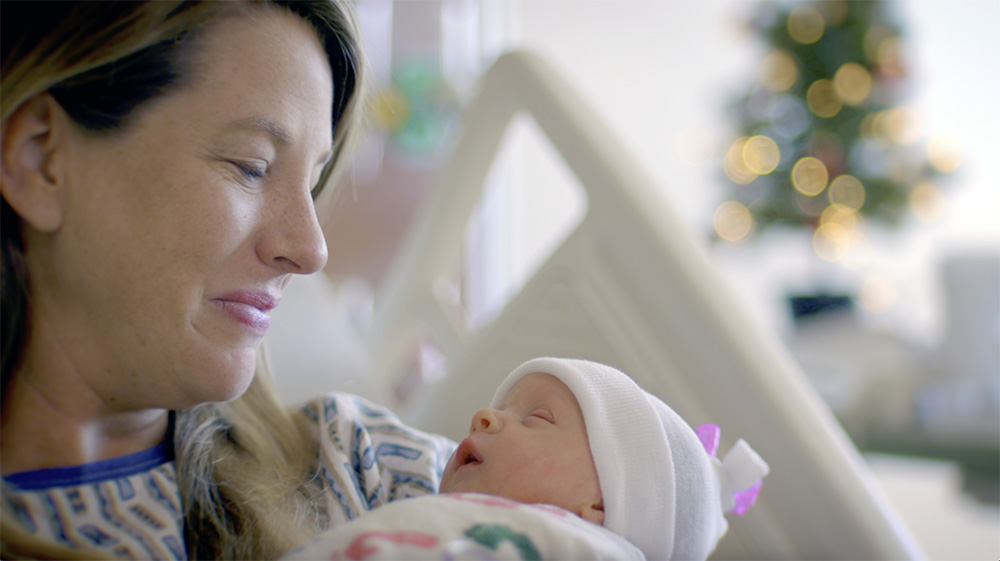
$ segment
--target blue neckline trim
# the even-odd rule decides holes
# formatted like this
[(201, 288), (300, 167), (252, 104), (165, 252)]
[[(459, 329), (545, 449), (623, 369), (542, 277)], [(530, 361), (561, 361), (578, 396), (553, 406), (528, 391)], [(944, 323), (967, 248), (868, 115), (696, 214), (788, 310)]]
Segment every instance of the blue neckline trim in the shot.
[(150, 470), (175, 459), (173, 431), (173, 416), (171, 415), (171, 425), (163, 442), (156, 446), (142, 451), (123, 456), (74, 466), (50, 468), (16, 473), (3, 477), (4, 481), (22, 490), (42, 490), (59, 487), (86, 485), (130, 476)]

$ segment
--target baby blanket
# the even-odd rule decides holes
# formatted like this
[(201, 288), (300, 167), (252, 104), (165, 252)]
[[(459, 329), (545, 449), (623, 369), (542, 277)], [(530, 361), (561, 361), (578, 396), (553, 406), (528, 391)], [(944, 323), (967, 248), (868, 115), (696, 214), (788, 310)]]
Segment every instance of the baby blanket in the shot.
[(474, 559), (479, 560), (607, 559), (622, 560), (627, 559), (644, 560), (642, 553), (624, 538), (560, 508), (549, 505), (528, 505), (493, 496), (474, 494), (446, 494), (400, 500), (375, 509), (352, 521), (325, 532), (311, 542), (286, 556), (286, 560), (405, 560), (409, 559), (434, 560)]

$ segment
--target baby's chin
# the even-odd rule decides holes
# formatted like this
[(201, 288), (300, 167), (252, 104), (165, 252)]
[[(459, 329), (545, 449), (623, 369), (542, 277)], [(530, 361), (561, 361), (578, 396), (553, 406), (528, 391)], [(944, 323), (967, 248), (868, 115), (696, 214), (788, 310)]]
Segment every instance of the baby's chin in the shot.
[(457, 492), (453, 490), (451, 482), (445, 479), (442, 479), (439, 489), (439, 493), (442, 494)]
[(445, 476), (442, 478), (439, 490), (439, 494), (456, 493), (486, 493), (486, 491), (476, 488), (466, 482)]
[(464, 466), (455, 468), (448, 466), (445, 470), (442, 476), (439, 488), (439, 493), (466, 493), (497, 494), (495, 489), (491, 489), (492, 486), (490, 481), (483, 476), (486, 475), (475, 470), (478, 466)]

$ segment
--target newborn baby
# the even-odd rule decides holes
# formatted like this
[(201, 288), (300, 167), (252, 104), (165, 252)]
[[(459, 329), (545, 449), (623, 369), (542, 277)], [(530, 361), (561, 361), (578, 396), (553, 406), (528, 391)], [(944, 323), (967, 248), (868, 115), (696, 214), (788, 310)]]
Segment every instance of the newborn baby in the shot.
[(769, 466), (741, 439), (722, 462), (714, 457), (718, 441), (718, 427), (706, 424), (696, 432), (662, 401), (639, 387), (630, 377), (609, 366), (581, 360), (542, 358), (529, 361), (514, 370), (501, 384), (490, 407), (475, 413), (468, 438), (464, 439), (446, 467), (441, 486), (441, 493), (472, 492), (501, 496), (518, 502), (552, 504), (624, 536), (651, 559), (703, 559), (709, 555), (729, 526), (722, 513), (732, 511), (742, 515), (754, 500)]
[(706, 559), (728, 527), (723, 512), (743, 513), (753, 502), (768, 467), (745, 442), (739, 440), (721, 463), (715, 456), (720, 431), (713, 425), (704, 425), (696, 432), (662, 401), (641, 389), (631, 378), (612, 367), (580, 360), (544, 358), (530, 360), (513, 371), (501, 384), (490, 406), (475, 413), (467, 436), (446, 465), (439, 494), (388, 503), (330, 531), (287, 558), (294, 559)]

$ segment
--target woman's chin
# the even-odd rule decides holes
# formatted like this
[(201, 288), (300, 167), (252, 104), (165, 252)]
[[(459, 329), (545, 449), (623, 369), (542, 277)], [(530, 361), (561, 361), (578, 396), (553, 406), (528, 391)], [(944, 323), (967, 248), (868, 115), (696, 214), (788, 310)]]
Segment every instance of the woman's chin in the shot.
[(216, 362), (214, 366), (202, 367), (187, 383), (186, 399), (187, 403), (181, 408), (190, 408), (204, 403), (215, 402), (227, 402), (237, 399), (246, 392), (253, 380), (256, 370), (256, 351), (250, 357), (242, 357), (238, 360), (224, 360)]
[(227, 402), (235, 400), (244, 395), (249, 387), (253, 379), (253, 373), (249, 375), (241, 378), (238, 383), (232, 384), (223, 388), (220, 388), (220, 390), (213, 401), (222, 402)]

